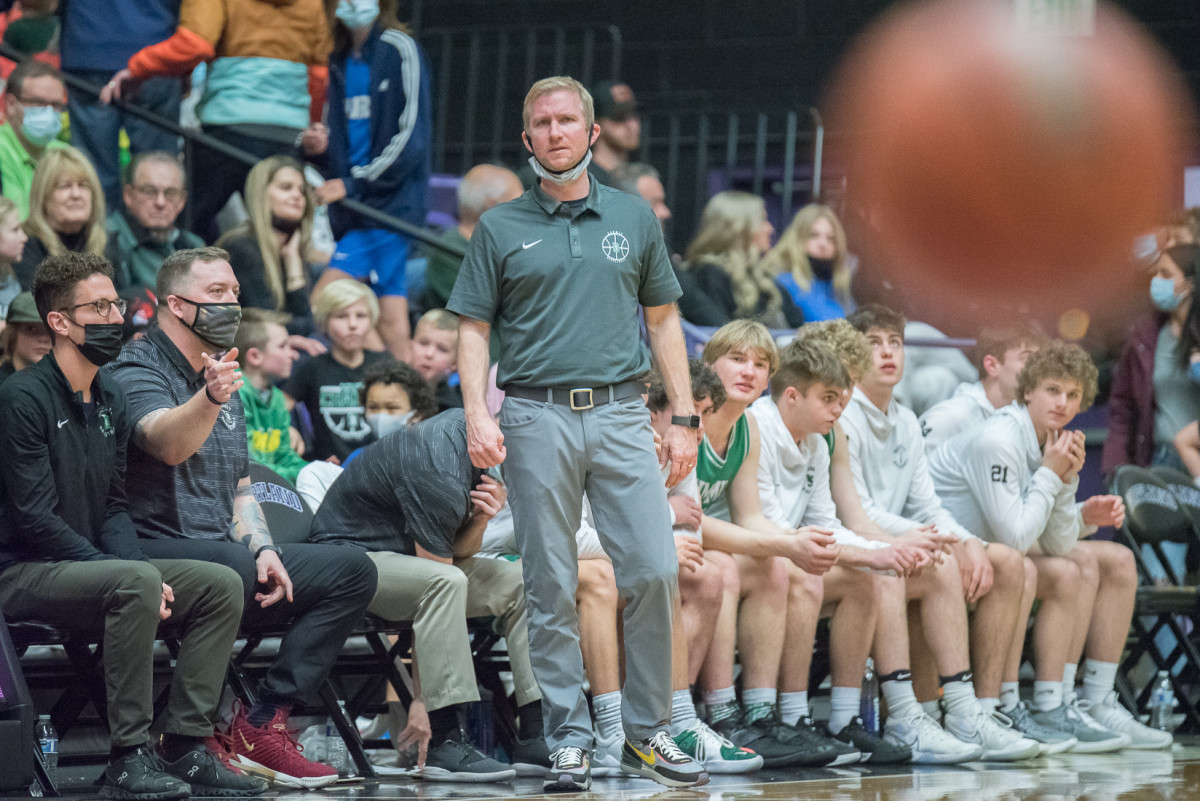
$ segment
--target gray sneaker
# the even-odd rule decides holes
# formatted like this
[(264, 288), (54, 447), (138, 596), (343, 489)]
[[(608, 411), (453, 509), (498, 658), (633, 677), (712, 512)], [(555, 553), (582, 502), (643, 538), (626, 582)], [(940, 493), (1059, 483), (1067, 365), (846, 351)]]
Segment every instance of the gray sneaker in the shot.
[(543, 786), (543, 793), (570, 793), (587, 791), (591, 786), (591, 762), (589, 752), (583, 748), (572, 746), (563, 746), (550, 753), (551, 766), (544, 779)]
[(1036, 711), (1032, 713), (1033, 719), (1041, 725), (1064, 732), (1076, 738), (1077, 742), (1071, 749), (1072, 753), (1096, 754), (1117, 751), (1129, 745), (1130, 739), (1125, 735), (1113, 732), (1101, 725), (1078, 707), (1076, 702), (1062, 704), (1054, 709), (1046, 711)]
[(429, 781), (456, 782), (495, 782), (508, 781), (516, 777), (515, 769), (485, 755), (474, 746), (465, 732), (460, 729), (446, 738), (443, 742), (428, 751), (425, 767), (417, 774), (419, 778)]
[(1034, 717), (1028, 706), (1025, 702), (1020, 702), (1015, 707), (1002, 711), (1012, 722), (1012, 727), (1027, 737), (1041, 744), (1041, 755), (1053, 755), (1067, 751), (1074, 747), (1078, 741), (1075, 736), (1039, 723)]

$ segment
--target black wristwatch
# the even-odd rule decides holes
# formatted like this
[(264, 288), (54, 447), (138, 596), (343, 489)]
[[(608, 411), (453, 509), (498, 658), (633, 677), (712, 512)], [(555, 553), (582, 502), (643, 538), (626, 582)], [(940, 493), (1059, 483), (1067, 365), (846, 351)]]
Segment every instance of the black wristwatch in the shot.
[(695, 430), (699, 429), (701, 422), (701, 418), (697, 415), (683, 416), (673, 415), (670, 421), (672, 425), (677, 425), (686, 427)]
[(276, 553), (277, 555), (281, 555), (281, 549), (276, 545), (272, 544), (268, 544), (260, 547), (255, 553), (255, 562), (259, 558), (264, 551), (270, 551)]

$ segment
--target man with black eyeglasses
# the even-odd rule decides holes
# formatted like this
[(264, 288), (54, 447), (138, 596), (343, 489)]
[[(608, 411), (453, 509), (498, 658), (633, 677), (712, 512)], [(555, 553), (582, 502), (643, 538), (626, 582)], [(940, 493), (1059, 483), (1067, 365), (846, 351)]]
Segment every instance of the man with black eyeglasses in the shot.
[[(125, 501), (125, 458), (131, 427), (124, 393), (118, 382), (99, 370), (120, 352), (123, 300), (117, 299), (108, 263), (99, 256), (69, 252), (47, 258), (39, 268), (33, 291), (39, 315), (53, 336), (53, 349), (43, 360), (10, 378), (0, 390), (0, 565), (0, 604), (9, 620), (28, 620), (103, 633), (105, 681), (111, 752), (99, 792), (103, 798), (127, 801), (165, 801), (190, 795), (249, 796), (264, 793), (267, 783), (231, 766), (212, 736), (228, 658), (243, 612), (242, 582), (234, 570), (209, 561), (145, 558)], [(163, 739), (156, 750), (149, 745), (154, 717), (154, 645), (160, 621), (167, 621), (180, 640), (168, 705), (161, 716)]]
[(48, 65), (36, 61), (27, 61), (18, 65), (9, 76), (3, 95), (3, 107), (6, 121), (0, 127), (0, 184), (3, 194), (17, 204), (21, 220), (29, 214), (29, 199), (34, 169), (47, 149), (67, 146), (57, 138), (62, 129), (62, 112), (64, 108), (65, 88), (63, 82)]
[(106, 225), (109, 237), (105, 252), (114, 269), (114, 283), (118, 291), (154, 289), (159, 269), (166, 257), (179, 250), (204, 247), (204, 242), (197, 234), (176, 227), (176, 222), (187, 200), (184, 171), (177, 158), (166, 152), (152, 151), (135, 155), (128, 166), (123, 187), (124, 209), (112, 211)]

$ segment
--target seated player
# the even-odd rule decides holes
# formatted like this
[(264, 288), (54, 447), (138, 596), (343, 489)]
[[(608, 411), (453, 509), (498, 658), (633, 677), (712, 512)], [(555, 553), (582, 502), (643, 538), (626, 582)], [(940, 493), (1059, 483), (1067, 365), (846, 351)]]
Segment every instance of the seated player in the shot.
[[(54, 341), (50, 354), (4, 383), (0, 400), (0, 566), (0, 602), (9, 621), (29, 620), (104, 632), (104, 669), (111, 750), (99, 792), (103, 798), (131, 801), (177, 799), (190, 795), (257, 796), (266, 790), (266, 783), (229, 765), (212, 735), (226, 667), (242, 616), (242, 594), (238, 576), (227, 567), (202, 561), (145, 558), (126, 507), (124, 468), (131, 423), (121, 386), (98, 369), (119, 353), (123, 305), (112, 283), (112, 267), (102, 257), (68, 252), (43, 260), (34, 282), (35, 303)], [(161, 719), (164, 735), (156, 755), (149, 745), (153, 719), (154, 645), (160, 620), (182, 634), (168, 703)]]
[[(884, 742), (910, 751), (913, 762), (948, 764), (974, 760), (984, 755), (983, 747), (962, 741), (947, 733), (924, 711), (914, 695), (909, 665), (905, 598), (921, 601), (921, 612), (937, 641), (932, 646), (948, 703), (954, 710), (978, 711), (970, 676), (967, 652), (966, 617), (953, 558), (948, 554), (935, 570), (931, 550), (897, 541), (887, 542), (866, 539), (845, 528), (836, 516), (830, 489), (830, 455), (826, 436), (842, 413), (851, 382), (845, 366), (827, 345), (816, 341), (791, 343), (780, 352), (780, 367), (771, 380), (771, 396), (755, 402), (749, 412), (757, 418), (762, 441), (758, 472), (759, 493), (764, 513), (778, 525), (810, 525), (834, 534), (842, 548), (838, 566), (845, 573), (834, 580), (846, 587), (849, 598), (870, 597), (873, 601), (852, 635), (839, 636), (838, 629), (854, 625), (834, 617), (831, 634), (832, 680), (835, 687), (845, 688), (842, 694), (856, 699), (868, 652), (873, 652), (889, 710)], [(826, 601), (822, 593), (831, 583), (827, 576), (824, 589), (802, 575), (793, 572), (788, 621), (791, 674), (780, 675), (786, 686), (807, 689), (815, 622)]]
[[(947, 711), (943, 725), (959, 739), (980, 744), (985, 750), (984, 759), (1019, 759), (1037, 755), (1041, 749), (1012, 729), (1008, 718), (995, 716), (1005, 667), (1012, 663), (1011, 680), (1016, 681), (1029, 607), (1022, 602), (1026, 584), (1026, 562), (1020, 553), (998, 543), (989, 548), (942, 507), (929, 476), (921, 430), (914, 413), (894, 400), (893, 391), (904, 373), (904, 317), (877, 304), (866, 304), (851, 314), (846, 320), (865, 336), (873, 354), (872, 364), (859, 379), (841, 421), (846, 434), (850, 466), (859, 498), (867, 515), (890, 536), (901, 537), (923, 526), (933, 526), (937, 532), (955, 536), (952, 552), (962, 571), (962, 598), (976, 607), (971, 622), (973, 682), (984, 715), (976, 714), (975, 706), (967, 705), (964, 713)], [(1034, 568), (1029, 564), (1031, 584)]]
[(427, 712), (428, 736), (421, 739), (420, 776), (434, 781), (503, 781), (513, 778), (517, 771), (482, 754), (465, 733), (465, 706), (479, 700), (466, 618), (493, 615), (507, 641), (522, 729), (514, 761), (542, 773), (549, 764), (549, 753), (542, 738), (541, 695), (530, 667), (525, 602), (520, 565), (503, 560), (475, 558), (487, 523), (505, 503), (505, 489), (495, 479), (472, 466), (467, 450), (465, 417), (461, 410), (452, 410), (419, 424), (395, 430), (357, 456), (331, 486), (313, 520), (311, 541), (365, 549), (378, 570), (379, 582), (368, 611), (388, 620), (413, 620), (415, 661), (419, 688), (409, 712), (409, 729), (420, 731)]
[(284, 395), (275, 384), (290, 377), (296, 353), (288, 344), (289, 334), (283, 324), (287, 315), (262, 309), (248, 307), (243, 310), (234, 345), (239, 355), (238, 362), (245, 382), (238, 391), (244, 408), (251, 458), (269, 467), (294, 484), (300, 471), (307, 463), (293, 447), (291, 420)]
[[(1132, 552), (1117, 543), (1087, 540), (1099, 525), (1121, 526), (1125, 510), (1118, 496), (1095, 496), (1077, 506), (1075, 497), (1085, 453), (1082, 432), (1064, 429), (1095, 397), (1098, 373), (1087, 354), (1075, 345), (1051, 341), (1030, 355), (1017, 380), (1017, 403), (999, 410), (980, 428), (962, 432), (939, 447), (930, 458), (930, 472), (942, 500), (955, 517), (983, 537), (1031, 555), (1038, 567), (1037, 597), (1056, 600), (1055, 609), (1039, 611), (1035, 644), (1039, 680), (1035, 685), (1035, 721), (1077, 737), (1076, 751), (1097, 752), (1123, 747), (1166, 748), (1172, 743), (1172, 735), (1143, 726), (1118, 703), (1112, 687), (1134, 609), (1137, 580)], [(1075, 704), (1075, 660), (1085, 652), (1083, 699)], [(1057, 586), (1065, 581), (1075, 590), (1063, 599)], [(1060, 685), (1057, 666), (1065, 664)]]

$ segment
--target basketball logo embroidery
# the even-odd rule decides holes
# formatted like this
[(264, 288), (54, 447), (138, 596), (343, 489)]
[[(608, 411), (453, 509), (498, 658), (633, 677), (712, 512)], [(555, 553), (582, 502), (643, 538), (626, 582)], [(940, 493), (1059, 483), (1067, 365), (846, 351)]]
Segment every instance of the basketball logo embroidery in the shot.
[(605, 235), (602, 241), (602, 249), (605, 255), (610, 261), (617, 262), (622, 262), (627, 258), (630, 248), (627, 238), (620, 232), (616, 231), (612, 231)]

